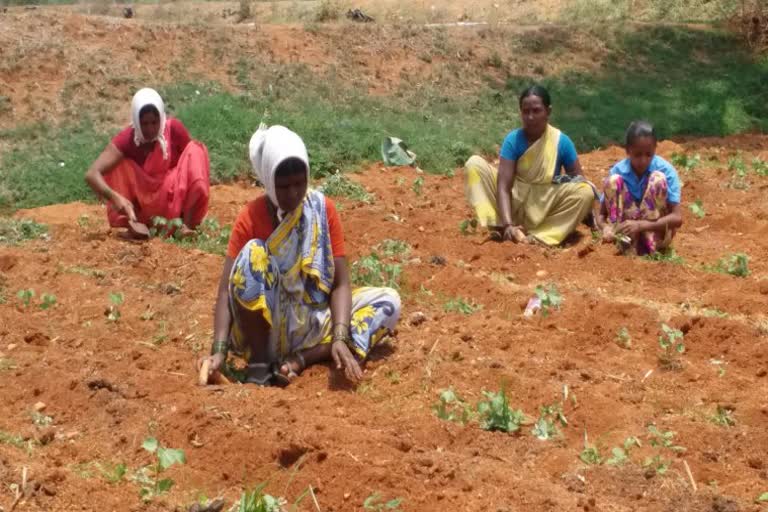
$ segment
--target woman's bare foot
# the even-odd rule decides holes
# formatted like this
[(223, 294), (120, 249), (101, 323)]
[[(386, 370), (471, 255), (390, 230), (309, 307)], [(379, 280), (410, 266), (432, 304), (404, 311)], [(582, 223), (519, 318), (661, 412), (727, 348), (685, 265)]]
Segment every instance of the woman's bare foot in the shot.
[(280, 365), (279, 370), (280, 374), (286, 377), (290, 381), (292, 381), (300, 375), (305, 368), (305, 364), (303, 356), (299, 353), (288, 357)]

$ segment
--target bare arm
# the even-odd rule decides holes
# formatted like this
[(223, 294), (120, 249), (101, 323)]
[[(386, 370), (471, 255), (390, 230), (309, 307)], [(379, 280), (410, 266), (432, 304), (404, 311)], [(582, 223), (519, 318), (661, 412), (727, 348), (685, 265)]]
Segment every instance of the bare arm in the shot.
[(130, 221), (136, 222), (137, 220), (132, 203), (118, 193), (111, 189), (104, 179), (103, 175), (111, 171), (125, 156), (110, 142), (97, 158), (86, 173), (85, 181), (98, 196), (112, 203), (116, 210), (126, 215)]
[(228, 302), (229, 278), (234, 262), (232, 258), (226, 256), (219, 282), (214, 310), (214, 341), (228, 341), (231, 321), (231, 315)]
[(352, 353), (347, 343), (350, 331), (351, 311), (351, 288), (348, 264), (345, 257), (334, 258), (335, 272), (333, 287), (331, 293), (331, 304), (332, 332), (333, 340), (331, 348), (331, 355), (338, 369), (344, 369), (345, 374), (351, 381), (358, 381), (362, 379), (363, 375), (362, 369)]
[(577, 158), (571, 166), (566, 167), (566, 173), (570, 176), (583, 176), (583, 171), (582, 167), (578, 158)]
[(109, 201), (113, 198), (114, 192), (108, 185), (102, 176), (112, 170), (120, 161), (124, 155), (111, 143), (109, 143), (88, 170), (85, 176), (85, 181), (98, 196)]
[(516, 171), (516, 161), (501, 158), (499, 164), (497, 188), (497, 210), (503, 227), (509, 226), (513, 225), (512, 218), (512, 207), (511, 190), (514, 182)]
[(350, 323), (351, 313), (351, 287), (349, 270), (346, 257), (334, 258), (335, 273), (333, 287), (331, 293), (331, 305), (330, 303), (332, 322), (332, 326), (342, 324), (348, 327)]

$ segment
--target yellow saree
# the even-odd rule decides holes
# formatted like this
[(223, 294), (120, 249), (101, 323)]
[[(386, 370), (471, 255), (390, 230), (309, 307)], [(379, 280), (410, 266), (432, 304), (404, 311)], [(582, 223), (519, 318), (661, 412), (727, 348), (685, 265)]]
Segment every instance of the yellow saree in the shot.
[[(556, 170), (558, 147), (561, 131), (549, 124), (543, 136), (527, 149), (517, 162), (516, 172), (511, 191), (512, 205), (512, 222), (523, 227), (526, 233), (543, 243), (551, 246), (560, 244), (589, 213), (595, 198), (591, 185), (585, 181), (553, 184)], [(497, 208), (497, 189), (498, 171), (480, 156), (472, 156), (465, 165), (466, 178), (465, 191), (468, 202), (475, 210), (480, 225), (487, 227), (499, 227), (501, 223)]]

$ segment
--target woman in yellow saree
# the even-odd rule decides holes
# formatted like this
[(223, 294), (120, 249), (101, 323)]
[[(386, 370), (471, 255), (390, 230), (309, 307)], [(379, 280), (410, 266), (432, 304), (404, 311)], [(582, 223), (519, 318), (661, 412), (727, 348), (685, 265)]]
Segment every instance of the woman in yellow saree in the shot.
[(517, 242), (538, 242), (551, 247), (562, 243), (590, 213), (596, 197), (595, 187), (584, 179), (573, 142), (558, 129), (550, 125), (551, 104), (549, 92), (541, 86), (531, 86), (520, 95), (519, 104), (523, 128), (511, 132), (503, 143), (498, 171), (480, 156), (472, 156), (465, 165), (466, 178), (465, 189), (467, 200), (474, 210), (481, 226), (490, 228), (496, 237)]

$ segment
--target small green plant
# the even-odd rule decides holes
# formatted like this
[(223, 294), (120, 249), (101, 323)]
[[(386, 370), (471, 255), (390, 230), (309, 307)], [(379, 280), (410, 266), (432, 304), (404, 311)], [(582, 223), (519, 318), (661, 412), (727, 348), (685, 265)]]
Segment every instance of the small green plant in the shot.
[(692, 214), (699, 219), (705, 218), (706, 213), (702, 203), (701, 199), (697, 199), (695, 202), (689, 205), (689, 208)]
[(424, 178), (420, 176), (414, 180), (414, 181), (412, 185), (412, 189), (414, 193), (418, 196), (421, 196), (424, 182)]
[(502, 59), (498, 52), (494, 51), (487, 59), (486, 63), (489, 66), (497, 69), (502, 67), (503, 63)]
[(605, 460), (605, 464), (610, 465), (622, 465), (628, 461), (631, 449), (635, 447), (640, 447), (641, 443), (639, 439), (635, 437), (630, 437), (626, 439), (621, 447), (616, 447), (612, 448), (611, 453), (612, 453), (611, 457)]
[(627, 327), (621, 327), (618, 332), (616, 338), (616, 343), (621, 347), (627, 349), (631, 348), (632, 339)]
[(768, 492), (764, 492), (757, 497), (755, 501), (757, 503), (761, 503), (768, 502)]
[(701, 159), (699, 153), (692, 156), (685, 154), (673, 153), (671, 157), (671, 162), (676, 168), (680, 168), (686, 172), (690, 172), (694, 171), (696, 167), (700, 164)]
[(748, 170), (741, 156), (735, 156), (728, 159), (728, 170), (733, 173), (731, 179), (728, 184), (729, 188), (740, 190), (746, 190), (750, 188), (750, 185), (747, 179)]
[(385, 502), (379, 493), (373, 493), (364, 500), (363, 505), (364, 510), (368, 510), (377, 512), (390, 511), (399, 511), (403, 500), (400, 498), (395, 498)]
[(666, 324), (662, 324), (661, 328), (662, 332), (658, 339), (659, 344), (663, 353), (658, 357), (663, 369), (678, 369), (682, 366), (679, 360), (679, 355), (685, 353), (684, 336), (682, 331), (672, 328)]
[(162, 495), (168, 492), (174, 484), (174, 480), (170, 478), (161, 478), (164, 472), (172, 466), (176, 464), (183, 464), (187, 462), (183, 451), (178, 449), (172, 449), (161, 446), (156, 438), (150, 437), (143, 441), (142, 448), (155, 456), (155, 460), (153, 464), (149, 466), (145, 466), (139, 469), (134, 476), (134, 480), (140, 485), (140, 497), (145, 501), (149, 501), (155, 497)]
[(676, 265), (685, 265), (685, 260), (677, 254), (673, 248), (668, 249), (654, 252), (654, 253), (644, 256), (643, 257), (644, 260), (660, 262)]
[(124, 301), (124, 295), (120, 292), (111, 292), (109, 295), (110, 304), (107, 310), (107, 319), (112, 322), (116, 322), (121, 318), (120, 307)]
[(169, 237), (179, 238), (181, 234), (181, 228), (183, 225), (183, 220), (180, 218), (168, 219), (158, 216), (156, 216), (151, 219), (150, 236), (152, 237), (171, 238)]
[(450, 313), (460, 313), (466, 315), (470, 315), (482, 309), (482, 305), (477, 304), (473, 301), (469, 301), (461, 297), (449, 298), (444, 305), (444, 311)]
[(0, 217), (0, 245), (16, 245), (22, 242), (29, 240), (37, 239), (42, 237), (46, 234), (48, 230), (47, 226), (28, 219), (17, 219), (4, 217)]
[(591, 465), (599, 465), (603, 463), (603, 459), (597, 446), (588, 444), (585, 439), (584, 448), (579, 455), (579, 459), (586, 464)]
[(78, 217), (77, 221), (78, 227), (79, 227), (81, 231), (87, 231), (90, 226), (90, 217), (86, 214), (82, 214)]
[(17, 297), (25, 307), (28, 307), (35, 296), (35, 291), (32, 289), (22, 289), (17, 292)]
[(402, 273), (402, 265), (397, 263), (385, 263), (381, 259), (375, 252), (354, 262), (351, 267), (351, 274), (353, 283), (358, 286), (370, 286), (377, 287), (384, 286), (396, 289), (400, 288), (400, 281)]
[(718, 271), (737, 277), (746, 277), (750, 274), (749, 267), (749, 257), (743, 253), (737, 253), (725, 257), (721, 259), (717, 266)]
[(487, 400), (478, 402), (477, 411), (480, 418), (480, 427), (487, 431), (517, 432), (525, 420), (525, 416), (521, 409), (514, 410), (510, 409), (503, 386), (498, 393), (482, 391)]
[(535, 288), (535, 292), (540, 302), (541, 313), (542, 317), (547, 317), (552, 310), (559, 310), (563, 301), (563, 299), (557, 287), (553, 282), (547, 287), (540, 285)]
[(755, 173), (759, 176), (764, 177), (768, 177), (768, 162), (763, 161), (759, 157), (755, 157), (752, 162), (752, 167)]
[(459, 229), (462, 235), (467, 235), (476, 233), (478, 225), (478, 220), (474, 219), (466, 219), (462, 220), (459, 224)]
[(649, 444), (653, 447), (669, 449), (677, 453), (685, 452), (686, 448), (675, 444), (674, 438), (677, 434), (673, 431), (661, 431), (654, 425), (648, 425), (649, 440), (650, 438)]
[(540, 414), (539, 418), (535, 423), (531, 433), (540, 440), (549, 440), (559, 434), (558, 422), (562, 426), (567, 426), (568, 422), (559, 403), (540, 407)]
[(385, 257), (407, 257), (410, 253), (412, 249), (409, 243), (402, 240), (396, 239), (384, 239), (381, 243), (374, 247), (375, 252), (381, 254)]
[(668, 470), (670, 465), (670, 461), (661, 457), (661, 455), (654, 455), (656, 456), (646, 458), (643, 464), (644, 467), (649, 470), (654, 472), (658, 475), (664, 475)]
[(736, 421), (733, 415), (733, 409), (729, 407), (718, 405), (715, 413), (711, 418), (712, 422), (718, 425), (726, 427), (731, 427), (736, 425)]
[(439, 394), (439, 402), (433, 406), (433, 410), (438, 418), (445, 421), (458, 422), (462, 424), (467, 424), (471, 417), (471, 410), (468, 404), (454, 392), (452, 388), (441, 390)]
[(41, 412), (32, 410), (30, 415), (35, 426), (39, 427), (43, 427), (50, 426), (53, 422), (53, 417), (46, 415)]
[(244, 491), (239, 501), (239, 505), (236, 510), (238, 512), (281, 512), (285, 503), (284, 499), (279, 497), (275, 497), (264, 492), (267, 483), (262, 483), (250, 491)]
[(368, 204), (372, 203), (374, 199), (372, 195), (367, 192), (363, 186), (351, 180), (340, 172), (336, 172), (327, 177), (324, 182), (319, 188), (325, 195), (336, 197), (343, 197)]
[(55, 305), (57, 301), (56, 296), (52, 294), (44, 293), (41, 297), (41, 302), (39, 308), (43, 310), (47, 310)]
[(24, 437), (4, 431), (0, 430), (0, 444), (6, 444), (25, 451), (30, 452), (32, 448), (33, 444), (33, 440), (25, 441)]

